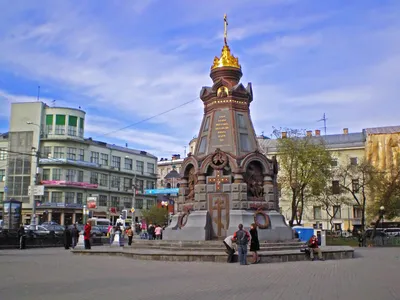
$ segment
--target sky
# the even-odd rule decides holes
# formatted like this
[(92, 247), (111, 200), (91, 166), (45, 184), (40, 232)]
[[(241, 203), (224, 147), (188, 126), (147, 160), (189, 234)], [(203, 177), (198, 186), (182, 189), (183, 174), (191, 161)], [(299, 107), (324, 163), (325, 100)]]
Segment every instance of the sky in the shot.
[(243, 71), (242, 83), (252, 82), (254, 98), (250, 108), (252, 118), (257, 134), (271, 135), (273, 128), (323, 129), (322, 115), (326, 113), (328, 134), (341, 133), (345, 127), (354, 132), (370, 127), (399, 125), (400, 47), (400, 1), (394, 0), (238, 0), (165, 0), (51, 1), (0, 0), (0, 132), (7, 132), (11, 102), (36, 101), (40, 85), (40, 99), (50, 105), (54, 99), (57, 106), (80, 107), (86, 112), (85, 136), (115, 144), (147, 151), (161, 157), (184, 153), (184, 148), (198, 132), (203, 113), (203, 102), (198, 98), (202, 86), (212, 86), (209, 74), (214, 56), (220, 55), (223, 44), (223, 14), (228, 14), (228, 43), (233, 54), (238, 57)]

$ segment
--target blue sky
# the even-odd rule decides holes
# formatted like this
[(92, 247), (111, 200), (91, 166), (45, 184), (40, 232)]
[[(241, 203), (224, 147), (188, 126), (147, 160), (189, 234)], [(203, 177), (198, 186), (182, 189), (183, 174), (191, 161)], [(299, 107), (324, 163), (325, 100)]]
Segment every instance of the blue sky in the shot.
[(323, 122), (317, 122), (326, 112), (328, 133), (338, 133), (346, 126), (352, 133), (366, 127), (399, 125), (400, 43), (400, 1), (348, 0), (315, 1), (309, 0), (205, 0), (199, 1), (177, 0), (134, 0), (86, 1), (38, 1), (0, 0), (0, 132), (7, 131), (10, 103), (14, 101), (36, 101), (37, 85), (41, 85), (41, 99), (49, 104), (54, 98), (58, 106), (82, 107), (87, 113), (85, 136), (149, 151), (159, 156), (166, 157), (173, 153), (183, 153), (184, 147), (197, 132), (202, 118), (203, 108), (200, 100), (136, 126), (108, 135), (103, 134), (147, 118), (198, 97), (201, 87), (211, 85), (209, 74), (214, 55), (219, 55), (223, 44), (223, 14), (227, 12), (229, 21), (228, 42), (234, 55), (239, 57), (243, 73), (242, 83), (252, 82), (255, 96), (250, 109), (257, 134), (271, 135), (272, 126), (320, 130)]

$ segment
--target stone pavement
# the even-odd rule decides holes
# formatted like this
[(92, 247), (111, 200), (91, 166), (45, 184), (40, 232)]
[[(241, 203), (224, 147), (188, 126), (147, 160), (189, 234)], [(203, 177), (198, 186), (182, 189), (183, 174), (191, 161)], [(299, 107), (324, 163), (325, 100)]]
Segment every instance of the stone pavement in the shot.
[(94, 256), (77, 256), (64, 249), (50, 249), (10, 250), (0, 251), (0, 299), (33, 300), (104, 300), (135, 299), (139, 300), (172, 299), (176, 300), (187, 299), (195, 300), (234, 299), (268, 299), (296, 300), (301, 299), (313, 300), (350, 299), (381, 300), (400, 299), (400, 286), (398, 282), (400, 266), (400, 248), (365, 248), (356, 250), (357, 258), (348, 260), (336, 260), (321, 262), (292, 262), (281, 264), (264, 264), (245, 266), (233, 264), (138, 261), (122, 257)]

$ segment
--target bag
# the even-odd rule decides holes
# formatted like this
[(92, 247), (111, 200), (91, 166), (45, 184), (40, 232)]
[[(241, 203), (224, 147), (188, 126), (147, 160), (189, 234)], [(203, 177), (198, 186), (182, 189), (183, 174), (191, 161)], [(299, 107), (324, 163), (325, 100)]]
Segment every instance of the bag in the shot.
[(240, 230), (236, 232), (236, 243), (239, 245), (247, 245), (249, 241), (249, 239), (245, 231), (244, 230)]

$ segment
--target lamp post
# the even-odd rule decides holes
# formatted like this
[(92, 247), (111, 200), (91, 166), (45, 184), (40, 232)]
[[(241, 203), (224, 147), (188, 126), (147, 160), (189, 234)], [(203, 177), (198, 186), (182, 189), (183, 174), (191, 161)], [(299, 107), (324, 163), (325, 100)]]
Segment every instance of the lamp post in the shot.
[(33, 125), (38, 127), (39, 130), (38, 133), (37, 147), (35, 155), (36, 157), (36, 163), (35, 167), (36, 173), (35, 171), (35, 176), (32, 176), (31, 185), (31, 191), (30, 200), (32, 203), (32, 208), (31, 225), (36, 225), (36, 204), (34, 192), (34, 187), (39, 182), (37, 182), (39, 171), (40, 148), (40, 146), (41, 126), (37, 124), (30, 121), (25, 122), (29, 125)]
[(382, 233), (381, 232), (382, 240), (382, 245), (384, 245), (384, 219), (385, 207), (383, 206), (382, 205), (379, 209), (379, 213), (381, 221)]
[[(132, 161), (132, 171), (134, 172), (134, 176), (132, 184), (132, 190), (133, 194), (132, 199), (131, 211), (132, 215), (132, 219), (131, 226), (135, 225), (134, 224), (134, 219), (136, 204), (136, 192), (137, 188), (136, 181), (136, 171), (133, 166), (133, 158), (132, 160), (129, 156), (125, 156), (125, 159), (131, 159)], [(133, 207), (133, 211), (132, 209)]]

